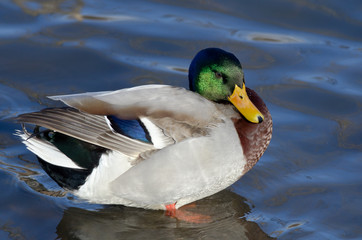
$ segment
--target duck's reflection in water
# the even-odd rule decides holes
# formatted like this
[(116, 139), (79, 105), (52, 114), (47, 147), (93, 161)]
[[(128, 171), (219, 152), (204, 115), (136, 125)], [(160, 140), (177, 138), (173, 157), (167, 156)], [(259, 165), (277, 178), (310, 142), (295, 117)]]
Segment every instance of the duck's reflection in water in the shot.
[(198, 239), (202, 238), (209, 239), (273, 239), (263, 232), (261, 228), (256, 223), (247, 221), (243, 218), (246, 213), (250, 212), (250, 208), (245, 202), (246, 199), (228, 190), (224, 191), (204, 199), (197, 201), (195, 207), (188, 207), (187, 211), (210, 217), (208, 223), (192, 223), (178, 220), (165, 215), (163, 211), (146, 210), (120, 206), (107, 206), (102, 209), (95, 211), (91, 211), (79, 208), (72, 207), (65, 210), (63, 217), (57, 227), (57, 234), (60, 239), (163, 239)]

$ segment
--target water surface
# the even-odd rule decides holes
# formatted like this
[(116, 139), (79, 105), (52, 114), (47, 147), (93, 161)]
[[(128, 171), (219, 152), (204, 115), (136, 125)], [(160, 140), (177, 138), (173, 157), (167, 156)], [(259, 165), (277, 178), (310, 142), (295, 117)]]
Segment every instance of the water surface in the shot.
[(6, 0), (0, 2), (0, 119), (6, 119), (22, 113), (61, 105), (46, 98), (50, 95), (109, 90), (151, 83), (160, 83), (188, 87), (187, 70), (192, 57), (201, 49), (208, 47), (219, 47), (234, 53), (241, 60), (245, 73), (247, 85), (257, 91), (265, 101), (273, 116), (274, 130), (272, 142), (258, 164), (230, 188), (208, 198), (198, 201), (195, 208), (188, 210), (201, 214), (210, 214), (212, 222), (203, 224), (194, 224), (178, 221), (159, 212), (116, 206), (93, 205), (76, 198), (56, 185), (41, 169), (35, 156), (28, 151), (13, 134), (20, 126), (8, 121), (0, 121), (0, 239), (138, 239), (142, 238), (185, 239), (201, 238), (212, 239), (360, 239), (362, 235), (362, 153), (362, 79), (362, 14), (361, 1), (266, 0), (256, 1), (135, 1), (74, 1)]

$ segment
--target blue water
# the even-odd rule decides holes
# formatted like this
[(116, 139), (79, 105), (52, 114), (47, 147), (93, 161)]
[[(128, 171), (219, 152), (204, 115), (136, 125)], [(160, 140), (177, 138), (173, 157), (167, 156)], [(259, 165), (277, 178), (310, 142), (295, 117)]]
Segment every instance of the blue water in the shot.
[(151, 83), (160, 83), (188, 87), (187, 70), (192, 57), (201, 49), (208, 47), (219, 47), (234, 53), (240, 60), (244, 68), (247, 86), (256, 90), (265, 101), (272, 114), (274, 125), (273, 137), (269, 148), (256, 166), (229, 189), (197, 203), (196, 212), (210, 214), (213, 221), (207, 224), (194, 224), (176, 221), (160, 212), (121, 207), (88, 204), (58, 187), (41, 169), (35, 156), (28, 151), (13, 134), (20, 126), (9, 121), (0, 121), (0, 239), (138, 239), (142, 238), (183, 239), (205, 238), (216, 239), (362, 239), (362, 79), (362, 1), (313, 0), (207, 1), (111, 1), (73, 0), (66, 1), (16, 0), (2, 0), (0, 4), (0, 119), (4, 120), (22, 113), (60, 105), (45, 96), (116, 89)]

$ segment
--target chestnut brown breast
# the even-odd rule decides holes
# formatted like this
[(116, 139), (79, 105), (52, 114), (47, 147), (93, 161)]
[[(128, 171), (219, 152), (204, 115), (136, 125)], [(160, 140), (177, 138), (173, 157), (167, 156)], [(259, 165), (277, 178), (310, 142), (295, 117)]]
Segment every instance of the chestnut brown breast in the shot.
[(268, 109), (262, 99), (251, 89), (247, 88), (247, 93), (250, 99), (259, 110), (264, 116), (264, 122), (257, 124), (249, 122), (242, 117), (238, 119), (232, 119), (239, 136), (241, 145), (242, 145), (245, 157), (246, 157), (247, 161), (243, 174), (250, 170), (257, 162), (263, 154), (268, 146), (270, 142), (272, 135), (272, 120), (271, 115)]

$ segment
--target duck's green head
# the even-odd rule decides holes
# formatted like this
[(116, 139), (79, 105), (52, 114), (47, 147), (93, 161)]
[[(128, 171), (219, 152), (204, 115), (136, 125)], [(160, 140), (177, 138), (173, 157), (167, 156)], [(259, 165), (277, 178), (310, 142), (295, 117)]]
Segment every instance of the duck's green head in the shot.
[(217, 48), (208, 48), (198, 52), (192, 61), (189, 70), (189, 74), (190, 90), (194, 91), (206, 98), (212, 101), (219, 102), (230, 101), (247, 120), (254, 123), (261, 123), (265, 117), (261, 113), (250, 100), (246, 92), (244, 74), (240, 62), (233, 54)]

